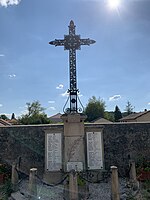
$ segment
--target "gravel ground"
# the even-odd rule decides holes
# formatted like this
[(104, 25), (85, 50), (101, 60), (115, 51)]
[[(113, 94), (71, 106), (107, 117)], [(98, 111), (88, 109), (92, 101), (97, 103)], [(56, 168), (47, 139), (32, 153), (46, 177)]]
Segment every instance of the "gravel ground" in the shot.
[[(38, 199), (45, 200), (63, 200), (63, 191), (64, 187), (63, 185), (59, 185), (54, 187), (52, 187), (38, 183), (37, 188), (37, 195)], [(22, 193), (24, 197), (27, 197), (24, 199), (28, 199), (28, 194), (29, 196), (28, 189), (28, 180), (24, 181), (20, 184), (20, 193)]]
[[(109, 181), (106, 183), (103, 182), (98, 184), (89, 184), (89, 188), (90, 194), (89, 200), (110, 200), (111, 198), (111, 180), (107, 180)], [(126, 187), (126, 182), (128, 182), (124, 179), (119, 179), (120, 188), (119, 188), (121, 200), (125, 200), (127, 199), (127, 195), (130, 193), (130, 189)]]
[[(64, 193), (63, 195), (64, 186), (62, 185), (57, 186), (53, 187), (48, 186), (38, 183), (37, 189), (38, 191), (38, 199), (45, 200), (64, 200)], [(97, 184), (89, 184), (89, 192), (90, 194), (88, 199), (91, 200), (110, 200), (111, 198), (111, 182), (109, 179), (107, 183), (104, 183), (104, 182)], [(14, 193), (12, 196), (14, 200), (27, 200), (28, 198), (28, 180), (24, 180), (20, 185), (20, 193)], [(126, 200), (128, 195), (130, 191), (130, 189), (126, 187), (126, 180), (124, 179), (119, 179), (120, 187), (120, 192), (121, 200)]]

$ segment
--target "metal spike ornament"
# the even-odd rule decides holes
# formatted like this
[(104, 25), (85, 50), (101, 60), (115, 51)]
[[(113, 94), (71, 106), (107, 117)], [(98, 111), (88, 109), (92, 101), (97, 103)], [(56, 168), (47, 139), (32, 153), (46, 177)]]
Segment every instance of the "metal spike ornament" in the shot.
[(66, 110), (70, 112), (68, 113), (78, 113), (78, 108), (79, 110), (77, 103), (78, 99), (78, 95), (79, 91), (77, 88), (77, 84), (76, 67), (76, 50), (80, 50), (81, 49), (81, 45), (87, 45), (94, 44), (95, 42), (95, 41), (88, 38), (89, 39), (80, 39), (80, 35), (76, 35), (75, 32), (75, 26), (73, 21), (71, 19), (69, 26), (69, 35), (64, 35), (64, 39), (56, 39), (53, 41), (49, 42), (49, 44), (57, 46), (64, 46), (64, 50), (69, 50), (69, 56), (70, 74), (70, 88), (68, 91), (70, 99), (70, 108)]

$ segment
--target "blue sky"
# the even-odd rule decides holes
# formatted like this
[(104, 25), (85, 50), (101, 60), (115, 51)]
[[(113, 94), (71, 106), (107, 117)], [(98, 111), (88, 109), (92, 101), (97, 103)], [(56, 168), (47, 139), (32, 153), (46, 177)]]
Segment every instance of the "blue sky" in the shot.
[(56, 39), (63, 39), (64, 35), (68, 34), (68, 27), (70, 20), (74, 20), (76, 27), (76, 33), (81, 35), (81, 38), (90, 38), (96, 40), (96, 43), (90, 46), (82, 46), (81, 51), (77, 51), (77, 69), (78, 87), (80, 92), (82, 104), (86, 106), (88, 99), (94, 95), (103, 99), (106, 103), (106, 110), (113, 111), (116, 104), (123, 112), (128, 100), (135, 107), (134, 111), (142, 111), (145, 109), (150, 109), (150, 86), (149, 82), (150, 66), (150, 0), (122, 0), (120, 6), (113, 10), (108, 7), (107, 0), (24, 0), (0, 0), (0, 86), (1, 90), (0, 101), (0, 114), (10, 114), (14, 112), (18, 117), (26, 111), (25, 106), (26, 102), (31, 102), (35, 100), (39, 100), (42, 106), (46, 108), (46, 113), (50, 116), (59, 112), (63, 113), (63, 107), (66, 101), (65, 93), (69, 87), (69, 74), (68, 51), (64, 51), (63, 47), (55, 47), (48, 44), (49, 41)]

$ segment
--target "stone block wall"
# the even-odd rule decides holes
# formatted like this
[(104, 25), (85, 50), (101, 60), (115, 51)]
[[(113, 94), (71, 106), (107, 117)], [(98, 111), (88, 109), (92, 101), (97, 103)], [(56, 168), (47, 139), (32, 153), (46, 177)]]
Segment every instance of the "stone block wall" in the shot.
[(145, 159), (150, 160), (150, 123), (116, 123), (114, 124), (110, 124), (105, 126), (104, 131), (104, 149), (105, 165), (108, 170), (109, 166), (114, 165), (118, 166), (120, 175), (122, 174), (123, 175), (127, 174), (129, 168), (128, 163), (129, 163), (129, 159), (134, 159), (137, 163), (140, 158), (147, 158)]
[(0, 130), (0, 158), (1, 162), (6, 162), (11, 165), (15, 160), (16, 162), (20, 156), (21, 158), (21, 170), (27, 174), (29, 174), (29, 169), (33, 167), (37, 167), (40, 174), (44, 169), (45, 149), (45, 138), (44, 127), (40, 126), (15, 126), (13, 127), (1, 127)]
[[(130, 158), (137, 160), (141, 157), (144, 157), (150, 160), (150, 123), (116, 123), (104, 125), (103, 133), (104, 143), (104, 161), (106, 169), (109, 169), (111, 165), (116, 165), (119, 169), (119, 173), (124, 176), (128, 169), (128, 162)], [(6, 162), (10, 164), (10, 165), (20, 157), (21, 157), (21, 168), (25, 173), (29, 174), (29, 169), (33, 167), (37, 167), (40, 175), (44, 172), (45, 148), (45, 135), (44, 130), (48, 128), (49, 129), (55, 130), (59, 129), (63, 129), (63, 125), (38, 125), (36, 126), (24, 126), (4, 127), (0, 127), (0, 162)], [(85, 124), (85, 127), (89, 125), (94, 128), (97, 124)]]

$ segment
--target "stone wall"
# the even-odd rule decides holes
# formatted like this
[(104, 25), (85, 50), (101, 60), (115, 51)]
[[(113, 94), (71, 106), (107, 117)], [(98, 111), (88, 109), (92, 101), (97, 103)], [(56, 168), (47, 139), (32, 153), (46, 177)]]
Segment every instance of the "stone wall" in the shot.
[[(110, 124), (104, 125), (103, 135), (104, 139), (104, 157), (105, 165), (106, 169), (109, 169), (110, 165), (115, 165), (119, 167), (119, 171), (123, 176), (128, 169), (128, 161), (130, 157), (136, 160), (140, 158), (140, 157), (144, 157), (150, 160), (150, 151), (149, 153), (150, 145), (150, 123), (116, 123), (114, 124)], [(6, 162), (10, 164), (15, 161), (21, 156), (21, 168), (25, 173), (29, 173), (29, 169), (32, 167), (37, 167), (40, 174), (42, 174), (44, 170), (45, 148), (45, 136), (44, 129), (49, 129), (56, 130), (59, 128), (63, 129), (63, 125), (47, 125), (43, 126), (24, 126), (4, 127), (0, 127), (0, 158), (1, 162)], [(93, 127), (98, 125), (95, 124), (85, 124), (85, 127), (89, 126)]]
[(121, 175), (122, 173), (122, 175), (126, 174), (129, 168), (128, 163), (129, 163), (129, 159), (134, 159), (137, 163), (140, 158), (147, 158), (145, 159), (150, 160), (150, 123), (117, 123), (115, 124), (106, 125), (104, 129), (104, 142), (105, 162), (106, 168), (109, 168), (109, 166), (114, 165), (118, 166), (120, 174)]
[[(29, 169), (33, 167), (37, 167), (38, 169), (39, 174), (42, 174), (44, 170), (45, 150), (45, 136), (44, 129), (48, 126), (15, 126), (11, 127), (0, 127), (0, 158), (1, 162), (5, 162), (11, 165), (14, 161), (18, 161), (18, 158), (21, 157), (21, 170), (27, 174), (29, 174)], [(56, 130), (57, 126), (50, 126), (50, 128), (55, 128)]]

